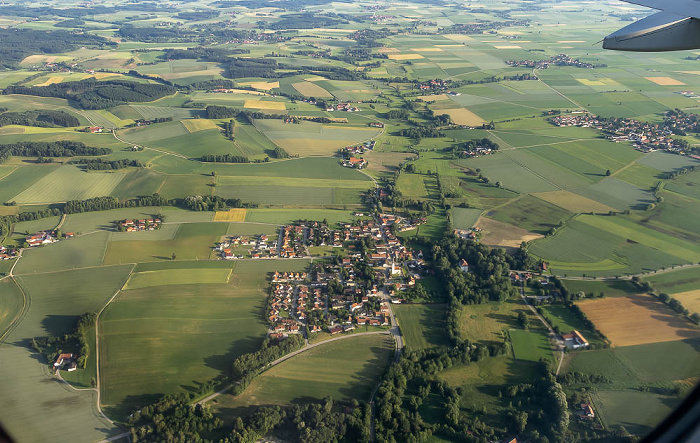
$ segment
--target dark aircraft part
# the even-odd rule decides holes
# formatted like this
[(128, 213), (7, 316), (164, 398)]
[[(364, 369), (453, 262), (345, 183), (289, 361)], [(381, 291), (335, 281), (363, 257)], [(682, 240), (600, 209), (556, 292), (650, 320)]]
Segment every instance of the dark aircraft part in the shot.
[(690, 17), (685, 17), (665, 12), (659, 12), (625, 27), (606, 37), (603, 42), (603, 48), (624, 51), (652, 52), (686, 50), (700, 48), (700, 20)]

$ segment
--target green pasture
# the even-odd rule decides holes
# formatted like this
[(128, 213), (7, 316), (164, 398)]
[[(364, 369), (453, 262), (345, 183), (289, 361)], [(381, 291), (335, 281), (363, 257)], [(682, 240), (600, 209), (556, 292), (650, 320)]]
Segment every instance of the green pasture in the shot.
[(179, 260), (208, 259), (212, 253), (214, 245), (226, 233), (227, 225), (223, 223), (184, 223), (172, 240), (151, 241), (145, 242), (137, 240), (112, 241), (108, 243), (104, 259), (104, 264), (134, 263), (138, 262), (151, 261), (171, 260), (174, 253)]
[(626, 280), (564, 280), (563, 283), (570, 293), (574, 293), (583, 292), (587, 294), (589, 293), (593, 293), (597, 296), (600, 292), (604, 293), (605, 297), (622, 297), (637, 294), (638, 290), (634, 287), (630, 281)]
[(696, 200), (700, 200), (700, 173), (696, 172), (684, 174), (676, 178), (677, 179), (667, 181), (664, 185), (664, 189)]
[(25, 305), (25, 301), (21, 291), (13, 279), (9, 278), (0, 280), (0, 336), (4, 335), (4, 334), (21, 313)]
[(537, 320), (538, 321), (520, 298), (513, 300), (507, 300), (503, 302), (492, 302), (476, 305), (463, 305), (460, 316), (460, 331), (463, 338), (468, 339), (474, 342), (483, 341), (492, 341), (503, 342), (505, 331), (519, 327), (517, 317), (519, 312), (525, 312), (530, 318), (530, 322), (533, 326)]
[(462, 365), (454, 366), (440, 373), (438, 377), (448, 383), (453, 387), (461, 387), (463, 391), (459, 408), (464, 412), (482, 414), (485, 408), (487, 412), (486, 419), (492, 422), (505, 424), (504, 415), (507, 404), (507, 399), (503, 398), (499, 394), (502, 390), (511, 385), (530, 382), (538, 376), (538, 364), (530, 361), (516, 359), (504, 356), (487, 358), (480, 361)]
[(139, 168), (127, 174), (117, 185), (112, 191), (110, 195), (124, 200), (142, 196), (152, 195), (158, 191), (163, 184), (166, 178), (161, 174), (146, 168)]
[(301, 271), (308, 265), (307, 261), (266, 260), (262, 261), (237, 262), (228, 284), (181, 284), (165, 286), (155, 286), (123, 291), (103, 313), (100, 323), (101, 352), (102, 398), (107, 413), (115, 417), (123, 418), (137, 408), (153, 401), (163, 394), (194, 391), (199, 384), (215, 377), (228, 375), (231, 362), (238, 356), (256, 350), (262, 341), (267, 327), (261, 316), (265, 303), (268, 273), (274, 271)]
[[(61, 230), (64, 232), (72, 232), (80, 234), (85, 233), (89, 233), (99, 230), (116, 231), (116, 226), (114, 222), (127, 219), (143, 219), (154, 218), (158, 213), (162, 212), (162, 208), (158, 207), (141, 207), (137, 208), (127, 208), (90, 212), (71, 214), (67, 215)], [(144, 233), (153, 233), (156, 231), (148, 231)], [(133, 235), (139, 233), (129, 233)]]
[(620, 171), (614, 175), (615, 178), (639, 187), (643, 189), (650, 189), (656, 186), (661, 181), (667, 179), (667, 174), (651, 167), (636, 163), (625, 169)]
[(278, 226), (274, 224), (248, 223), (244, 222), (232, 222), (228, 224), (226, 235), (231, 236), (257, 235), (260, 234), (275, 235), (278, 231)]
[(443, 346), (447, 344), (447, 338), (445, 334), (445, 306), (441, 304), (404, 304), (393, 306), (393, 310), (396, 316), (407, 347), (412, 350), (426, 349), (439, 346)]
[(561, 333), (569, 333), (575, 330), (579, 331), (591, 344), (596, 345), (602, 344), (602, 342), (596, 338), (593, 331), (575, 314), (565, 306), (560, 304), (550, 304), (546, 305), (542, 305), (541, 308), (543, 310), (545, 318), (552, 327), (558, 327)]
[(189, 175), (181, 174), (176, 175), (168, 175), (164, 182), (159, 189), (159, 194), (166, 198), (183, 198), (190, 195), (198, 195), (205, 196), (212, 195), (214, 190), (212, 177), (201, 174), (193, 174)]
[(397, 187), (404, 197), (411, 198), (428, 198), (428, 192), (425, 185), (425, 180), (423, 176), (418, 174), (402, 173), (399, 176), (396, 182)]
[(647, 434), (652, 430), (666, 417), (670, 414), (680, 401), (680, 398), (645, 392), (633, 391), (600, 390), (592, 394), (593, 403), (603, 423), (609, 428), (619, 426), (623, 426), (629, 433), (642, 436)]
[(224, 186), (217, 186), (216, 195), (228, 198), (239, 198), (246, 202), (271, 205), (320, 205), (343, 204), (360, 204), (359, 191), (348, 189), (324, 187), (303, 187), (285, 186), (281, 187), (260, 185), (226, 185)]
[(645, 281), (649, 282), (656, 291), (669, 293), (671, 294), (690, 291), (700, 289), (700, 267), (676, 270), (671, 272), (667, 272), (643, 278)]
[(452, 212), (452, 223), (455, 228), (460, 229), (469, 229), (475, 226), (477, 221), (481, 215), (482, 211), (478, 209), (471, 209), (467, 208), (453, 207)]
[(474, 170), (481, 169), (483, 175), (489, 179), (491, 183), (501, 182), (504, 187), (509, 190), (520, 193), (529, 193), (553, 191), (558, 189), (556, 185), (544, 178), (531, 171), (524, 168), (508, 156), (498, 153), (493, 155), (485, 156), (473, 159), (460, 160), (455, 163)]
[(33, 185), (11, 198), (19, 203), (42, 203), (63, 202), (71, 200), (82, 200), (94, 197), (109, 195), (121, 181), (125, 177), (125, 173), (97, 172), (87, 172), (71, 165), (66, 165), (60, 167), (37, 181)]
[(195, 268), (193, 269), (169, 269), (139, 272), (132, 274), (124, 289), (130, 290), (168, 285), (197, 284), (206, 284), (227, 283), (231, 273), (231, 269), (199, 269)]
[(12, 201), (14, 197), (31, 187), (37, 182), (57, 169), (57, 165), (35, 165), (18, 167), (8, 174), (3, 176), (0, 180), (0, 199), (3, 203)]
[(488, 217), (502, 222), (511, 224), (535, 233), (545, 234), (552, 228), (556, 228), (559, 223), (564, 221), (571, 217), (571, 213), (559, 207), (533, 196), (527, 195), (506, 205), (490, 211), (485, 214)]
[(227, 417), (235, 413), (236, 408), (254, 405), (284, 405), (305, 403), (329, 396), (336, 400), (356, 399), (362, 401), (367, 401), (371, 392), (379, 381), (381, 375), (394, 356), (394, 341), (387, 335), (375, 335), (373, 336), (350, 336), (342, 340), (321, 344), (270, 369), (255, 379), (242, 394), (236, 397), (226, 394), (218, 399), (215, 408), (220, 416)]
[(515, 329), (508, 332), (513, 348), (514, 355), (516, 359), (538, 362), (542, 359), (551, 362), (555, 361), (552, 352), (552, 345), (549, 339), (544, 332), (540, 331)]
[(37, 247), (24, 251), (22, 257), (15, 268), (15, 274), (31, 274), (43, 272), (66, 270), (84, 267), (101, 265), (107, 245), (109, 233), (105, 232), (96, 232), (90, 234), (62, 240), (52, 244)]

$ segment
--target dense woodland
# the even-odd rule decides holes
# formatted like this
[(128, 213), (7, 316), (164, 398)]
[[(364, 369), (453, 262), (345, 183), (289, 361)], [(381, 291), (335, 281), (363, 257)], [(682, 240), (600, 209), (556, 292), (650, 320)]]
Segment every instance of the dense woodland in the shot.
[(0, 126), (13, 125), (19, 125), (41, 127), (74, 127), (79, 125), (80, 121), (75, 116), (63, 111), (49, 110), (32, 110), (21, 112), (2, 112), (0, 115)]
[(155, 100), (175, 93), (177, 89), (169, 85), (140, 83), (122, 80), (98, 81), (94, 77), (79, 81), (65, 82), (44, 86), (10, 86), (5, 89), (5, 94), (20, 94), (44, 97), (54, 97), (73, 100), (83, 109), (104, 109), (129, 102), (146, 102)]
[[(0, 68), (9, 69), (16, 68), (23, 59), (32, 54), (54, 54), (72, 51), (84, 46), (99, 47), (116, 47), (116, 43), (95, 35), (71, 32), (62, 30), (52, 31), (45, 31), (26, 29), (12, 29), (0, 28), (0, 64)], [(0, 14), (5, 15), (6, 7), (0, 7)]]
[(143, 164), (138, 160), (123, 159), (119, 160), (88, 159), (78, 159), (69, 163), (84, 165), (86, 170), (116, 170), (128, 167), (143, 167)]

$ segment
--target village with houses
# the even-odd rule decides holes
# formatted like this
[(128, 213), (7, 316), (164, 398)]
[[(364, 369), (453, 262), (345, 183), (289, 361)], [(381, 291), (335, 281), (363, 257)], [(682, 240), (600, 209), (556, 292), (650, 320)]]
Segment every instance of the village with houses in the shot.
[(553, 116), (548, 120), (554, 125), (560, 127), (574, 127), (592, 128), (601, 131), (608, 140), (616, 142), (630, 142), (636, 150), (646, 153), (654, 152), (658, 150), (681, 155), (686, 155), (700, 161), (700, 156), (686, 152), (688, 145), (685, 140), (673, 137), (673, 135), (685, 130), (696, 129), (697, 122), (692, 119), (676, 114), (668, 116), (666, 124), (655, 124), (642, 122), (628, 118), (600, 118), (590, 113), (571, 113), (571, 114)]

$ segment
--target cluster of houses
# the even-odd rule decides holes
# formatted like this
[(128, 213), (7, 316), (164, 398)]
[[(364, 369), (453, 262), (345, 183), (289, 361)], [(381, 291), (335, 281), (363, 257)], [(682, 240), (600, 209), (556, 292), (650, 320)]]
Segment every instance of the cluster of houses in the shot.
[(11, 249), (4, 246), (0, 245), (0, 260), (7, 260), (15, 258), (17, 255), (17, 250), (15, 249)]
[(308, 256), (308, 251), (306, 246), (309, 233), (308, 228), (304, 225), (289, 225), (283, 227), (281, 231), (279, 254), (280, 258), (295, 258)]
[(431, 80), (426, 82), (422, 82), (418, 85), (418, 89), (422, 92), (444, 92), (449, 89), (448, 84), (445, 80), (440, 79)]
[(331, 105), (327, 106), (326, 111), (336, 111), (353, 112), (357, 112), (361, 109), (348, 103), (340, 103), (336, 105)]
[(558, 54), (548, 59), (542, 60), (509, 60), (505, 61), (506, 64), (513, 67), (522, 67), (538, 69), (547, 69), (550, 65), (561, 66), (569, 66), (590, 69), (597, 67), (605, 67), (605, 65), (597, 65), (590, 63), (582, 62), (578, 59), (569, 56), (565, 54)]
[(244, 258), (244, 251), (241, 251), (241, 256), (236, 256), (232, 249), (236, 247), (242, 247), (243, 250), (247, 250), (248, 255), (252, 258), (277, 257), (277, 248), (276, 239), (270, 240), (267, 234), (260, 234), (251, 237), (235, 236), (231, 236), (224, 239), (215, 246), (215, 250), (220, 253), (221, 258), (229, 260), (240, 258)]
[(26, 237), (26, 243), (31, 247), (40, 246), (53, 243), (58, 241), (57, 235), (57, 231), (41, 231), (30, 235)]
[(351, 146), (343, 148), (342, 153), (346, 154), (351, 156), (364, 154), (365, 152), (374, 150), (376, 143), (374, 140), (370, 140), (359, 145)]
[(343, 159), (342, 163), (341, 163), (343, 167), (346, 167), (358, 169), (362, 169), (367, 166), (368, 162), (364, 159), (359, 157), (351, 156), (349, 158), (345, 159)]
[(585, 113), (581, 114), (569, 114), (552, 117), (548, 120), (556, 126), (565, 127), (572, 126), (593, 128), (601, 131), (607, 139), (617, 142), (624, 141), (631, 142), (636, 150), (647, 153), (659, 150), (683, 155), (685, 154), (683, 141), (672, 137), (673, 132), (669, 128), (662, 124), (643, 123), (629, 118), (615, 118), (603, 119), (591, 114)]
[(116, 222), (118, 230), (127, 232), (146, 231), (150, 231), (160, 229), (162, 226), (162, 220), (158, 218), (151, 218), (147, 219), (143, 219), (135, 220), (129, 219), (121, 220)]
[(460, 157), (467, 158), (475, 158), (487, 155), (495, 154), (493, 153), (497, 152), (490, 147), (483, 146), (477, 145), (472, 148), (473, 149), (464, 150), (459, 153)]
[(102, 133), (104, 129), (103, 127), (95, 126), (89, 126), (82, 129), (81, 132), (92, 133)]

